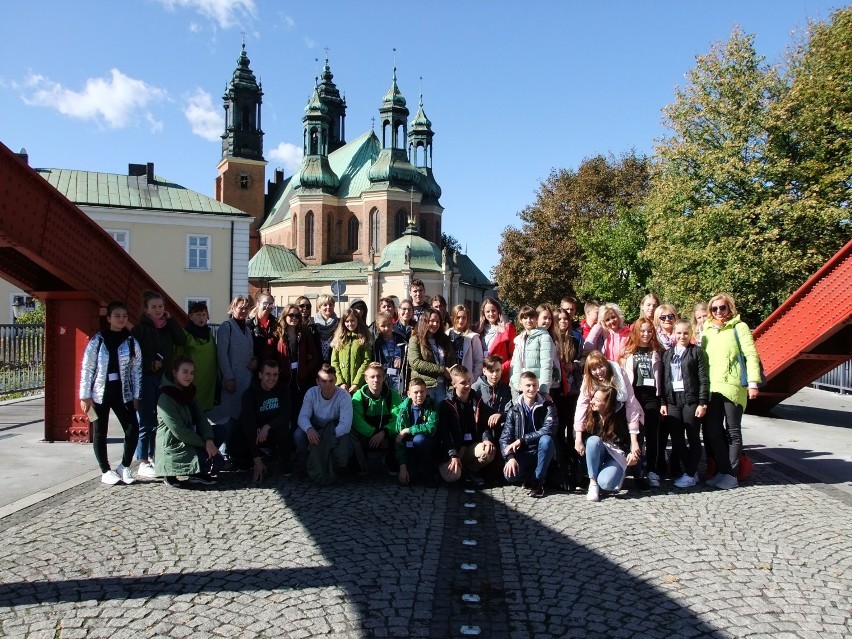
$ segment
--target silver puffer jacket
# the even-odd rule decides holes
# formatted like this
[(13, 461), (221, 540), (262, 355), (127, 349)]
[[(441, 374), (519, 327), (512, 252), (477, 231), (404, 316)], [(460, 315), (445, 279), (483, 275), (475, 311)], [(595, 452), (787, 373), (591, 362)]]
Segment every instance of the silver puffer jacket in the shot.
[[(107, 375), (109, 360), (109, 354), (104, 342), (103, 336), (99, 333), (92, 337), (85, 350), (83, 357), (79, 395), (81, 400), (91, 398), (93, 402), (99, 404), (103, 403), (104, 393), (107, 381)], [(134, 338), (129, 336), (118, 346), (119, 376), (122, 386), (123, 401), (127, 403), (140, 398), (142, 370), (142, 359), (140, 345)], [(131, 357), (130, 343), (132, 339), (134, 356)]]

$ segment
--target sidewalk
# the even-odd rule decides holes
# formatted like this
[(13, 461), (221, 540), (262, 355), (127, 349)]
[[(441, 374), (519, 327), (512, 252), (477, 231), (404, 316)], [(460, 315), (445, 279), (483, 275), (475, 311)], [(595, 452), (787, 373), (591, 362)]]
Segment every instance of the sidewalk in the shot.
[[(747, 450), (764, 455), (815, 480), (832, 486), (852, 496), (852, 397), (809, 388), (805, 388), (775, 409), (772, 417), (745, 415), (743, 422), (743, 434)], [(100, 476), (91, 445), (44, 441), (44, 397), (0, 402), (0, 518)], [(110, 424), (108, 450), (113, 467), (119, 463), (122, 449), (121, 427), (113, 418)]]

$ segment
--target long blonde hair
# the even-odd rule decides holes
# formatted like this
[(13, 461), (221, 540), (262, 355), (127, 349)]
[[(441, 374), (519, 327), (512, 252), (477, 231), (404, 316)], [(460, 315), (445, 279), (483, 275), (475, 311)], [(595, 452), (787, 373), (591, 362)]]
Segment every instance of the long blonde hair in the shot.
[(363, 347), (369, 345), (371, 341), (371, 337), (367, 328), (358, 313), (352, 309), (348, 309), (340, 319), (331, 342), (332, 349), (339, 350), (346, 342), (350, 332), (345, 325), (347, 319), (353, 317), (356, 321), (356, 328), (354, 332), (357, 336), (358, 345)]

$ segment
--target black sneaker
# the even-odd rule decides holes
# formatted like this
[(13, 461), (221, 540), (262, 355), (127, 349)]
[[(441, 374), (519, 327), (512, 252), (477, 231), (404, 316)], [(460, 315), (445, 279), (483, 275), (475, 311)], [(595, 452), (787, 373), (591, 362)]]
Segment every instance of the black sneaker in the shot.
[(179, 480), (174, 476), (165, 476), (164, 479), (164, 485), (170, 488), (185, 488), (186, 482)]
[(634, 479), (634, 484), (636, 489), (642, 492), (650, 492), (651, 488), (651, 485), (649, 481), (646, 477), (638, 477)]
[(282, 461), (280, 464), (280, 471), (282, 476), (292, 476), (294, 473), (293, 464), (289, 461)]
[(485, 485), (485, 481), (479, 473), (471, 471), (471, 472), (464, 474), (464, 481), (467, 483), (477, 487), (481, 487)]
[(208, 474), (202, 473), (200, 474), (193, 475), (188, 478), (190, 484), (206, 486), (215, 486), (217, 482)]
[(535, 498), (541, 498), (545, 496), (545, 489), (544, 482), (538, 481), (534, 482), (529, 492), (529, 496)]

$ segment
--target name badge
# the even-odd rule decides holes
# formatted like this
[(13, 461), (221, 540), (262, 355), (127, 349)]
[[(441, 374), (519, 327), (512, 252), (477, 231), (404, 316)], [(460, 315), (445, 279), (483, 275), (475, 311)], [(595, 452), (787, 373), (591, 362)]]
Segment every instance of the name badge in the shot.
[(414, 448), (414, 444), (412, 440), (406, 442), (406, 447), (409, 448)]
[(392, 376), (393, 376), (397, 375), (397, 371), (398, 372), (396, 368), (390, 368), (390, 366), (387, 370), (387, 375)]
[(655, 381), (653, 378), (649, 378), (645, 377), (647, 378), (643, 378), (643, 386), (654, 387), (655, 387)]
[(291, 369), (293, 370), (297, 370), (298, 368), (298, 362), (291, 362)]
[(463, 437), (464, 441), (472, 441), (473, 437), (471, 433), (465, 433)]
[(119, 379), (119, 374), (117, 373), (109, 373), (108, 376), (108, 381), (118, 381)]
[(684, 388), (684, 384), (682, 379), (677, 381), (673, 381), (672, 383), (672, 387), (673, 391), (679, 392), (683, 392)]

